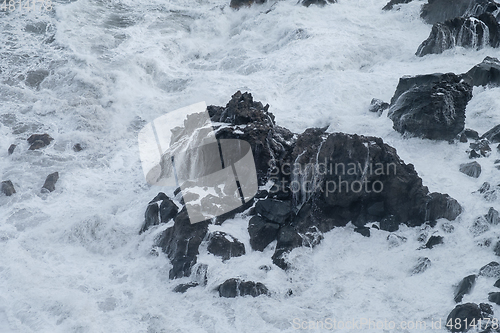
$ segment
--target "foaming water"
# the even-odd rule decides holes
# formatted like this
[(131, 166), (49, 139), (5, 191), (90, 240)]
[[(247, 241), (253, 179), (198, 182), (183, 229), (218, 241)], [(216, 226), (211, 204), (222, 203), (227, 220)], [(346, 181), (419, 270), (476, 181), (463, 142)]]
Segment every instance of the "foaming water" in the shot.
[[(401, 138), (385, 114), (380, 119), (366, 110), (373, 96), (389, 102), (400, 76), (438, 72), (464, 73), (487, 55), (498, 57), (500, 51), (489, 48), (475, 51), (459, 48), (417, 59), (414, 53), (432, 29), (419, 19), (420, 0), (388, 13), (381, 10), (387, 0), (343, 0), (323, 8), (298, 6), (295, 1), (280, 1), (233, 11), (226, 0), (194, 1), (92, 1), (54, 2), (54, 13), (1, 13), (0, 58), (0, 162), (1, 180), (11, 179), (17, 190), (16, 196), (0, 196), (0, 332), (294, 332), (293, 319), (319, 321), (329, 318), (340, 320), (365, 318), (400, 321), (444, 319), (453, 307), (453, 284), (495, 258), (490, 248), (477, 247), (483, 236), (473, 237), (469, 231), (474, 219), (499, 202), (486, 202), (474, 192), (483, 182), (498, 178), (493, 164), (498, 152), (483, 162), (483, 175), (473, 180), (458, 172), (458, 164), (469, 161), (465, 152), (469, 145)], [(223, 106), (236, 90), (250, 91), (256, 99), (269, 104), (279, 124), (299, 133), (311, 126), (330, 126), (329, 130), (379, 136), (395, 148), (406, 163), (412, 163), (430, 190), (451, 194), (464, 206), (464, 212), (455, 223), (455, 233), (445, 235), (445, 244), (430, 250), (418, 250), (420, 229), (403, 228), (398, 233), (408, 239), (398, 247), (389, 247), (386, 232), (375, 230), (369, 240), (352, 231), (352, 226), (332, 230), (318, 247), (296, 249), (289, 255), (295, 269), (287, 273), (272, 265), (273, 244), (262, 253), (250, 251), (246, 218), (240, 217), (225, 223), (223, 228), (245, 244), (248, 255), (223, 262), (201, 250), (199, 262), (209, 264), (207, 288), (192, 288), (185, 294), (172, 293), (172, 287), (187, 280), (168, 281), (169, 261), (164, 255), (151, 255), (151, 246), (166, 227), (162, 225), (138, 236), (147, 202), (161, 189), (146, 184), (140, 164), (136, 138), (142, 126), (166, 112), (201, 101)], [(467, 126), (483, 132), (500, 122), (497, 111), (500, 89), (475, 88), (467, 113)], [(263, 282), (273, 293), (272, 297), (220, 299), (215, 287), (232, 276)], [(56, 140), (41, 151), (28, 151), (27, 136), (47, 132)], [(484, 302), (493, 282), (480, 279), (472, 295), (466, 295), (464, 301)], [(56, 170), (61, 174), (54, 193), (39, 193), (46, 176)], [(424, 274), (410, 276), (418, 257), (428, 257), (433, 264)], [(30, 71), (47, 70), (49, 75), (38, 85), (27, 80)], [(7, 148), (13, 143), (18, 145), (13, 155), (7, 157)], [(77, 142), (85, 148), (79, 153), (72, 149)], [(499, 231), (491, 229), (488, 237), (494, 239)], [(267, 265), (273, 267), (269, 272), (258, 268)]]

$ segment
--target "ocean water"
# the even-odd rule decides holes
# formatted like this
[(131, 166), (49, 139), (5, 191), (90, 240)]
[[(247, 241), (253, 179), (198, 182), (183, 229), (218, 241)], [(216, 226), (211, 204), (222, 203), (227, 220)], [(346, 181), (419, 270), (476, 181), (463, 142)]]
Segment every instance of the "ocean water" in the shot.
[[(427, 38), (431, 28), (418, 17), (422, 1), (415, 1), (389, 13), (381, 10), (387, 0), (343, 0), (323, 8), (299, 6), (295, 0), (274, 1), (237, 11), (228, 7), (229, 0), (167, 1), (53, 1), (53, 10), (0, 12), (0, 180), (12, 180), (17, 192), (13, 197), (0, 196), (0, 332), (218, 332), (264, 332), (329, 331), (309, 324), (328, 319), (339, 321), (355, 320), (425, 322), (427, 332), (445, 332), (444, 321), (454, 306), (454, 284), (496, 258), (491, 247), (477, 245), (489, 237), (494, 245), (500, 233), (499, 227), (493, 227), (486, 233), (475, 237), (470, 229), (476, 217), (485, 214), (490, 206), (500, 209), (498, 200), (488, 202), (475, 192), (485, 180), (495, 184), (500, 172), (493, 165), (499, 154), (494, 148), (490, 157), (479, 159), (484, 171), (477, 180), (459, 173), (459, 163), (468, 162), (467, 145), (401, 137), (385, 114), (380, 118), (367, 111), (372, 97), (389, 101), (401, 76), (441, 72), (464, 73), (487, 56), (500, 57), (499, 49), (486, 48), (478, 51), (459, 48), (421, 58), (414, 55), (420, 43)], [(168, 112), (200, 101), (223, 106), (237, 90), (252, 92), (254, 99), (269, 104), (278, 124), (298, 133), (312, 126), (330, 126), (328, 130), (378, 136), (396, 148), (403, 161), (413, 164), (429, 190), (449, 194), (461, 203), (465, 212), (454, 222), (455, 232), (444, 234), (441, 220), (434, 229), (402, 228), (396, 233), (408, 239), (399, 246), (391, 246), (384, 231), (373, 231), (370, 239), (353, 232), (351, 225), (330, 231), (316, 249), (300, 248), (290, 254), (294, 269), (286, 273), (271, 264), (272, 245), (262, 253), (249, 251), (246, 216), (227, 221), (222, 227), (247, 245), (247, 255), (223, 263), (202, 249), (198, 262), (208, 264), (208, 284), (179, 295), (171, 289), (190, 279), (168, 280), (169, 261), (163, 254), (151, 255), (152, 244), (166, 226), (156, 227), (138, 236), (147, 203), (162, 189), (146, 184), (140, 164), (137, 137), (143, 125)], [(474, 96), (467, 108), (466, 126), (483, 133), (500, 122), (500, 88), (474, 88)], [(216, 286), (232, 276), (264, 283), (272, 292), (271, 297), (219, 299)], [(480, 277), (472, 294), (464, 296), (464, 302), (486, 302), (495, 281)], [(28, 151), (27, 138), (33, 133), (49, 133), (55, 140), (49, 147), (38, 151)], [(445, 235), (445, 245), (418, 251), (420, 233)], [(47, 175), (58, 170), (60, 177), (54, 193), (39, 193)], [(25, 79), (31, 70), (48, 70), (49, 74), (38, 86), (30, 86)], [(410, 275), (419, 257), (428, 257), (433, 265), (421, 275)], [(413, 329), (365, 327), (365, 332), (409, 332)], [(13, 155), (6, 154), (10, 144), (18, 145)], [(78, 142), (85, 148), (79, 153), (71, 148)], [(431, 328), (432, 323), (442, 320), (442, 329)], [(263, 264), (272, 266), (268, 273), (258, 268)], [(342, 332), (359, 332), (357, 328), (344, 328)]]

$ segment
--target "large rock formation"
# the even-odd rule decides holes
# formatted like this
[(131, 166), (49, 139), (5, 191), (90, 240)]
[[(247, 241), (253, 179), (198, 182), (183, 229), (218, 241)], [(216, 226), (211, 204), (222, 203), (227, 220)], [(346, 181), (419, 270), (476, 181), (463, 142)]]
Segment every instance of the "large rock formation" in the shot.
[(500, 26), (494, 16), (488, 13), (484, 13), (476, 17), (474, 16), (465, 18), (459, 17), (448, 20), (443, 23), (436, 23), (433, 27), (429, 36), (418, 48), (416, 55), (421, 57), (430, 54), (439, 54), (456, 46), (467, 48), (480, 49), (487, 46), (496, 47), (500, 46)]
[(473, 16), (478, 16), (484, 13), (491, 13), (498, 14), (499, 4), (492, 0), (430, 0), (422, 7), (421, 16), (427, 23), (432, 24), (440, 23), (459, 17)]
[(444, 74), (436, 73), (425, 75), (420, 75), (412, 77), (404, 77), (400, 79), (395, 93), (392, 99), (388, 115), (393, 122), (394, 129), (401, 133), (424, 138), (438, 140), (453, 140), (464, 130), (466, 105), (472, 97), (472, 86), (461, 77), (451, 73)]
[[(398, 156), (395, 149), (387, 145), (379, 138), (339, 133), (326, 134), (326, 129), (312, 128), (297, 136), (275, 124), (273, 115), (260, 102), (254, 102), (250, 94), (237, 92), (225, 107), (207, 107), (218, 139), (240, 139), (249, 142), (254, 157), (260, 189), (254, 199), (238, 210), (246, 209), (246, 214), (253, 215), (248, 226), (252, 250), (263, 251), (271, 242), (276, 241), (273, 263), (284, 269), (288, 267), (286, 254), (296, 247), (305, 246), (313, 247), (323, 239), (322, 233), (351, 222), (361, 229), (367, 222), (380, 222), (380, 229), (391, 231), (397, 230), (399, 225), (417, 226), (440, 218), (455, 219), (461, 212), (461, 206), (446, 194), (432, 193), (425, 187), (411, 164), (405, 164)], [(233, 237), (222, 232), (215, 233), (207, 237), (208, 225), (214, 222), (220, 224), (225, 220), (219, 219), (191, 224), (185, 207), (193, 201), (211, 200), (209, 196), (201, 199), (199, 194), (182, 191), (183, 197), (175, 199), (185, 206), (178, 213), (171, 200), (161, 193), (149, 205), (141, 233), (151, 226), (174, 218), (174, 225), (164, 231), (157, 243), (170, 259), (173, 265), (170, 275), (171, 279), (190, 275), (192, 267), (196, 262), (200, 244), (208, 242), (208, 251), (227, 260), (234, 256), (245, 255), (244, 246)], [(165, 219), (161, 215), (163, 206), (171, 208), (165, 208)]]

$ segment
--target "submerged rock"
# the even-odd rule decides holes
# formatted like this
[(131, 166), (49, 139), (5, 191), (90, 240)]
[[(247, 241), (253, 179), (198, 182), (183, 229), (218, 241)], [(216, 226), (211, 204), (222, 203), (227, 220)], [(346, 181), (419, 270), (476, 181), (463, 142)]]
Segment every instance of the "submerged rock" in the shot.
[(476, 17), (460, 17), (454, 18), (443, 23), (438, 23), (434, 25), (428, 38), (418, 48), (416, 55), (421, 57), (430, 54), (440, 54), (446, 50), (458, 46), (466, 48), (480, 49), (489, 46), (496, 48), (500, 45), (500, 26), (495, 18), (490, 14), (483, 14)]
[(380, 116), (383, 112), (389, 108), (390, 104), (378, 99), (373, 98), (370, 104), (369, 111), (370, 112), (376, 113)]
[(13, 154), (15, 149), (17, 146), (18, 145), (12, 144), (8, 149), (8, 153), (9, 155)]
[(49, 71), (44, 69), (39, 69), (32, 71), (28, 71), (26, 77), (25, 82), (27, 86), (38, 89), (42, 81), (49, 75)]
[(400, 133), (435, 140), (453, 140), (464, 130), (466, 105), (472, 97), (472, 86), (453, 73), (442, 74), (436, 72), (435, 74), (421, 75), (410, 77), (404, 77), (400, 79), (395, 93), (391, 101), (388, 117), (393, 121), (393, 128)]
[(473, 15), (477, 16), (486, 13), (495, 13), (500, 6), (495, 1), (491, 0), (429, 0), (428, 3), (424, 4), (421, 11), (421, 16), (424, 20), (426, 22), (430, 24), (434, 24), (447, 21), (458, 17), (473, 16)]
[(422, 258), (419, 258), (417, 263), (413, 269), (412, 270), (411, 274), (413, 275), (420, 274), (424, 272), (430, 267), (431, 267), (431, 261), (429, 258), (425, 257), (420, 257)]
[(29, 150), (34, 150), (42, 148), (49, 145), (53, 139), (49, 134), (32, 134), (27, 140), (30, 145)]
[(338, 0), (302, 0), (301, 3), (303, 5), (307, 7), (308, 7), (311, 5), (325, 6), (325, 5), (338, 2), (336, 1)]
[(238, 9), (242, 7), (249, 7), (253, 4), (262, 4), (266, 2), (266, 0), (231, 0), (230, 5), (230, 7), (234, 9)]

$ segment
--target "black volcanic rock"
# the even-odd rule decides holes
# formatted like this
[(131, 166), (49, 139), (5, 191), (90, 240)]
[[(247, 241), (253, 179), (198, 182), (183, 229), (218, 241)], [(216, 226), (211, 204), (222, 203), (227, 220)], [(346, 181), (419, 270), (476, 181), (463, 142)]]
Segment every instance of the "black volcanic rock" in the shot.
[(455, 294), (454, 299), (456, 303), (460, 303), (462, 300), (464, 295), (470, 293), (472, 289), (475, 284), (476, 279), (476, 275), (470, 275), (466, 277), (462, 279), (462, 280), (457, 287), (455, 291)]
[(158, 203), (154, 202), (149, 204), (145, 212), (145, 220), (141, 229), (139, 233), (140, 234), (141, 234), (147, 230), (152, 226), (159, 225), (160, 221), (159, 216), (159, 208)]
[(1, 182), (1, 189), (0, 187), (1, 192), (5, 194), (6, 196), (10, 196), (15, 193), (16, 193), (16, 191), (13, 184), (10, 180), (6, 180)]
[(236, 257), (241, 256), (245, 254), (245, 248), (244, 244), (237, 239), (230, 235), (219, 231), (210, 234), (208, 240), (208, 246), (207, 248), (208, 252), (220, 257), (224, 260), (228, 260), (232, 257)]
[(470, 323), (476, 323), (476, 326), (478, 320), (483, 318), (482, 312), (480, 308), (477, 304), (473, 303), (466, 303), (464, 304), (459, 304), (451, 311), (446, 320), (446, 324), (447, 322), (453, 323), (453, 327), (447, 326), (447, 328), (453, 332), (463, 332), (473, 327)]
[(479, 274), (481, 276), (496, 278), (500, 278), (500, 264), (497, 262), (493, 261), (484, 266), (480, 269)]
[(259, 282), (247, 281), (243, 281), (239, 279), (233, 278), (228, 280), (227, 280), (218, 287), (219, 295), (220, 297), (233, 298), (240, 296), (245, 296), (249, 295), (253, 297), (256, 297), (260, 295), (268, 295), (270, 294), (266, 286)]
[(242, 7), (249, 7), (253, 4), (262, 4), (266, 2), (266, 0), (231, 0), (230, 5), (230, 7), (234, 9), (238, 9)]
[(279, 231), (280, 225), (275, 223), (270, 222), (258, 216), (255, 216), (250, 219), (249, 223), (248, 230), (250, 237), (250, 244), (253, 250), (259, 251), (263, 251), (272, 241), (276, 240)]
[(467, 48), (480, 49), (484, 47), (489, 46), (496, 48), (500, 45), (500, 26), (494, 16), (488, 13), (484, 13), (476, 17), (460, 17), (454, 18), (443, 23), (436, 23), (433, 27), (429, 36), (418, 48), (416, 55), (421, 57), (430, 54), (439, 54), (456, 46)]
[(284, 201), (272, 199), (258, 200), (255, 206), (255, 213), (266, 219), (270, 222), (282, 225), (289, 220), (292, 214), (292, 209), (290, 201)]
[(59, 178), (59, 174), (58, 172), (54, 172), (54, 173), (48, 175), (42, 188), (42, 191), (48, 190), (46, 191), (53, 192), (55, 189), (55, 185), (57, 182)]
[(441, 244), (443, 244), (443, 239), (445, 239), (441, 236), (431, 236), (425, 245), (426, 248), (431, 249), (435, 246)]
[(453, 19), (453, 18), (470, 16), (474, 15), (478, 16), (484, 13), (493, 13), (500, 7), (494, 0), (430, 0), (422, 7), (421, 16), (424, 20), (426, 22), (430, 24), (434, 24)]
[(338, 1), (336, 0), (302, 0), (301, 3), (303, 5), (307, 7), (308, 7), (311, 5), (325, 6), (326, 5), (330, 3), (335, 3)]
[(500, 85), (500, 61), (496, 58), (491, 57), (487, 56), (481, 63), (475, 66), (466, 73), (472, 80), (472, 84), (475, 86), (488, 86), (486, 85), (496, 86)]
[(435, 140), (453, 140), (464, 130), (466, 105), (472, 97), (472, 86), (453, 73), (444, 74), (436, 73), (425, 75), (420, 75), (412, 77), (404, 77), (400, 79), (395, 93), (391, 101), (388, 117), (393, 121), (393, 128), (400, 133)]
[(401, 4), (405, 4), (409, 3), (414, 0), (392, 0), (386, 4), (382, 9), (385, 10), (392, 10), (395, 5)]
[(497, 125), (485, 133), (481, 136), (481, 139), (485, 139), (492, 143), (496, 143), (500, 142), (500, 125)]
[(489, 301), (494, 303), (498, 305), (500, 305), (500, 292), (490, 292), (488, 295), (488, 299)]
[(34, 150), (42, 148), (50, 144), (53, 139), (49, 134), (32, 134), (27, 140), (30, 145), (29, 150)]
[[(282, 174), (283, 166), (290, 162), (290, 155), (293, 148), (293, 133), (286, 129), (275, 125), (273, 114), (267, 111), (269, 106), (264, 106), (259, 102), (254, 102), (251, 94), (238, 91), (232, 97), (226, 107), (208, 106), (207, 110), (213, 122), (219, 122), (228, 123), (234, 126), (224, 126), (220, 128), (216, 127), (216, 135), (217, 139), (238, 139), (246, 141), (250, 144), (254, 158), (259, 185), (263, 186), (272, 175), (277, 180), (288, 177)], [(237, 125), (245, 125), (240, 127)]]
[(169, 258), (173, 266), (169, 273), (169, 279), (175, 279), (190, 275), (192, 266), (196, 263), (199, 252), (199, 246), (207, 234), (208, 228), (208, 221), (191, 224), (187, 211), (184, 207), (174, 219), (174, 226), (165, 230), (160, 237), (157, 244)]
[(475, 162), (465, 163), (460, 165), (459, 171), (465, 174), (470, 177), (477, 178), (480, 176), (481, 172), (481, 166), (478, 162), (474, 161)]

